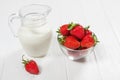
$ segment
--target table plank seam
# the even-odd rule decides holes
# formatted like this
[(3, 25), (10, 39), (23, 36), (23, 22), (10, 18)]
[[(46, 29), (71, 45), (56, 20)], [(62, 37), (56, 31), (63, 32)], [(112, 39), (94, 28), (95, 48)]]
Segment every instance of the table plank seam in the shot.
[(101, 79), (99, 80), (103, 80), (103, 77), (101, 72), (100, 69), (97, 58), (95, 51), (93, 49), (93, 53), (95, 60), (96, 66)]

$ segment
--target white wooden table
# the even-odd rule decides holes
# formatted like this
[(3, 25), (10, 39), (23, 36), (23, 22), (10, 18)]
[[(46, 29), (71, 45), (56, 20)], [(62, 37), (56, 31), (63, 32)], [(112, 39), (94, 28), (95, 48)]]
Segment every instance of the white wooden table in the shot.
[[(118, 0), (1, 0), (0, 3), (0, 56), (0, 80), (120, 80), (120, 35), (119, 37), (120, 31), (120, 26), (119, 28), (120, 22), (120, 1)], [(42, 4), (46, 4), (51, 6), (52, 7), (52, 11), (49, 16), (48, 19), (50, 26), (53, 30), (53, 36), (50, 49), (47, 56), (41, 59), (35, 59), (41, 69), (42, 70), (40, 75), (34, 76), (25, 72), (21, 63), (21, 57), (24, 52), (21, 48), (22, 48), (18, 40), (14, 38), (9, 29), (7, 24), (8, 18), (9, 15), (14, 12), (17, 12), (19, 8), (25, 5), (30, 4), (37, 4), (35, 3)], [(91, 54), (84, 59), (78, 61), (74, 61), (68, 60), (65, 56), (60, 50), (56, 40), (56, 34), (55, 32), (58, 27), (62, 24), (72, 22), (70, 21), (78, 22), (84, 25), (91, 25), (91, 29), (96, 33), (100, 41), (100, 42), (96, 47), (92, 54)]]

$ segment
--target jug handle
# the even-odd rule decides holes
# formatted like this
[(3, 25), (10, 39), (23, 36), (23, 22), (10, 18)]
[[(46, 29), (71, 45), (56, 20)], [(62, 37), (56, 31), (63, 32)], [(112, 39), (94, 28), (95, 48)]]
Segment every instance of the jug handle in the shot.
[(18, 37), (18, 36), (14, 29), (13, 28), (13, 21), (17, 19), (20, 20), (20, 17), (15, 13), (14, 13), (10, 15), (8, 19), (8, 25), (10, 30), (14, 37)]

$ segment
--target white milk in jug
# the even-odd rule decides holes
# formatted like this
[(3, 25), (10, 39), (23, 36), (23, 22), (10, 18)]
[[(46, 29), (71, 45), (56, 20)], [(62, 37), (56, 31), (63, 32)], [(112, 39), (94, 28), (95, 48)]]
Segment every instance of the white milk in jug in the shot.
[(30, 56), (35, 57), (41, 57), (46, 55), (49, 48), (52, 35), (52, 32), (50, 28), (48, 28), (48, 25), (38, 26), (40, 27), (34, 27), (34, 25), (28, 26), (27, 25), (22, 27), (21, 27), (18, 32), (19, 39), (22, 45), (22, 46), (26, 53), (27, 54)]

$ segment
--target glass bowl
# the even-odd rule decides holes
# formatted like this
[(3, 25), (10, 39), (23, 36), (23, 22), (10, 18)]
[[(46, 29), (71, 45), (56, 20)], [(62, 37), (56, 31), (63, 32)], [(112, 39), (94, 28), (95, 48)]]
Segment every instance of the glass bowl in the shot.
[(58, 38), (57, 39), (58, 43), (62, 52), (71, 60), (77, 60), (83, 58), (91, 53), (92, 53), (92, 52), (94, 48), (94, 46), (86, 49), (78, 50), (74, 50), (66, 47), (59, 43)]

